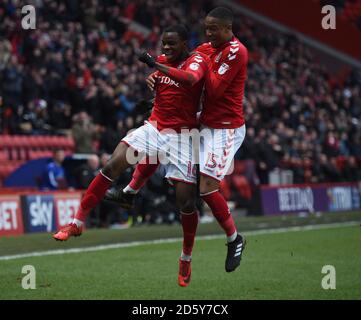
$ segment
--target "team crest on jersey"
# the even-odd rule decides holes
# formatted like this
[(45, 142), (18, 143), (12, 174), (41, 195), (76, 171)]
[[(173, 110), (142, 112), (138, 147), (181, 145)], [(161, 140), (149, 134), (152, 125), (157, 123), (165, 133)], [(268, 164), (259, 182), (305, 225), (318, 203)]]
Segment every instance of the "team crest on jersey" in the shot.
[(222, 75), (226, 73), (229, 68), (230, 68), (228, 64), (224, 63), (219, 67), (218, 72), (218, 74)]
[(200, 65), (197, 63), (191, 63), (189, 67), (190, 69), (194, 71), (198, 70)]
[(222, 52), (221, 52), (216, 56), (215, 61), (217, 64), (219, 62), (222, 55)]

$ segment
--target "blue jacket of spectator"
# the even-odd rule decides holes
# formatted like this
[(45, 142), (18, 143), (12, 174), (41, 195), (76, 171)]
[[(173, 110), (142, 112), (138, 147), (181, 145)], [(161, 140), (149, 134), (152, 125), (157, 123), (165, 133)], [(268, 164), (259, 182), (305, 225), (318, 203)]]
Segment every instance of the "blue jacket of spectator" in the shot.
[(65, 177), (65, 173), (63, 167), (55, 162), (50, 162), (46, 167), (42, 179), (41, 188), (43, 189), (56, 190), (59, 188), (59, 180), (63, 180), (64, 182)]

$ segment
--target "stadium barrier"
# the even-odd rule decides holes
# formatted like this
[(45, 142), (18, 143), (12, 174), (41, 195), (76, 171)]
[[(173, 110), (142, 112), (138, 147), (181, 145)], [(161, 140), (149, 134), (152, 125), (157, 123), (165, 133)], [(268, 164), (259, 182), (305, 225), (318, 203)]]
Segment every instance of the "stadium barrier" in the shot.
[[(29, 191), (0, 193), (0, 237), (20, 235), (24, 233), (45, 232), (53, 232), (71, 222), (80, 204), (82, 195), (82, 191), (59, 191), (51, 192)], [(295, 213), (304, 213), (348, 211), (361, 209), (361, 183), (328, 183), (326, 184), (310, 184), (267, 186), (261, 186), (260, 191), (260, 201), (262, 205), (262, 210), (264, 215), (271, 215)]]
[(326, 183), (322, 184), (308, 184), (290, 185), (268, 186), (261, 186), (261, 198), (263, 213), (265, 215), (270, 215), (294, 213), (308, 213), (325, 212), (348, 211), (357, 210), (361, 209), (361, 183)]
[(82, 193), (81, 191), (61, 191), (57, 192), (37, 192), (4, 194), (0, 194), (0, 236), (6, 236), (19, 235), (24, 233), (43, 232), (53, 232), (71, 222), (80, 204)]

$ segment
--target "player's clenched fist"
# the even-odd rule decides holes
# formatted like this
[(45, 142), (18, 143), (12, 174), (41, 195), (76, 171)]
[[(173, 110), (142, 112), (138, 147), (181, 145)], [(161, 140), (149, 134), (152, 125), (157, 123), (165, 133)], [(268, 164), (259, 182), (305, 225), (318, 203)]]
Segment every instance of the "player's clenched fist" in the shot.
[(138, 56), (138, 60), (146, 64), (150, 67), (154, 67), (156, 63), (155, 59), (147, 52), (143, 52)]

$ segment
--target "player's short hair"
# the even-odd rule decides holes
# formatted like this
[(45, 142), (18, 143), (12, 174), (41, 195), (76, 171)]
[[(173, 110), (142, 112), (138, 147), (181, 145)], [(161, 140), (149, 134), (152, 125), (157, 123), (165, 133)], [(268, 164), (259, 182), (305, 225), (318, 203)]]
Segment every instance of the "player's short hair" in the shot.
[(223, 7), (216, 7), (207, 14), (207, 16), (211, 17), (216, 18), (225, 22), (228, 23), (232, 24), (233, 22), (233, 13), (229, 8)]
[(165, 33), (168, 32), (172, 32), (177, 33), (180, 39), (184, 41), (188, 41), (189, 37), (189, 33), (188, 29), (185, 25), (179, 24), (175, 25), (173, 25), (166, 28), (165, 28), (163, 32)]

